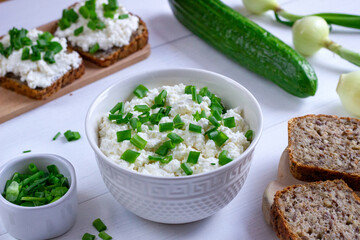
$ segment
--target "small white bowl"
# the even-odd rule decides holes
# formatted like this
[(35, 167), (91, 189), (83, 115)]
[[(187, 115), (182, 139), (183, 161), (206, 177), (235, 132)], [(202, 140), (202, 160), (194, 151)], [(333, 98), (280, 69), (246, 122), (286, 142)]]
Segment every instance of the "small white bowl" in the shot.
[(46, 170), (46, 166), (54, 164), (58, 167), (60, 173), (67, 177), (70, 185), (68, 192), (58, 200), (52, 203), (46, 205), (35, 207), (25, 207), (13, 204), (0, 195), (0, 216), (7, 231), (14, 237), (19, 239), (36, 240), (53, 238), (61, 235), (68, 231), (75, 223), (77, 212), (77, 192), (75, 171), (71, 163), (65, 159), (57, 155), (51, 154), (37, 154), (27, 153), (9, 161), (0, 168), (0, 189), (2, 193), (6, 182), (16, 172), (22, 173), (27, 172), (29, 164), (33, 163), (41, 170)]
[[(254, 149), (260, 137), (262, 130), (262, 115), (260, 107), (257, 101), (250, 92), (237, 82), (219, 74), (203, 70), (189, 69), (169, 69), (143, 73), (118, 82), (110, 87), (98, 96), (92, 104), (86, 118), (86, 132), (89, 142), (95, 153), (96, 159), (103, 179), (110, 192), (121, 205), (140, 217), (160, 223), (176, 224), (192, 222), (203, 219), (215, 213), (225, 206), (237, 195), (244, 183), (249, 171)], [(133, 96), (133, 90), (140, 84), (144, 84), (148, 89), (169, 85), (181, 84), (194, 85), (200, 88), (206, 86), (221, 99), (227, 108), (233, 108), (239, 106), (243, 109), (244, 118), (254, 132), (255, 136), (250, 145), (239, 157), (228, 164), (213, 171), (195, 175), (179, 177), (161, 177), (144, 175), (121, 167), (102, 153), (98, 145), (98, 125), (101, 117), (111, 109), (116, 102), (130, 100)]]

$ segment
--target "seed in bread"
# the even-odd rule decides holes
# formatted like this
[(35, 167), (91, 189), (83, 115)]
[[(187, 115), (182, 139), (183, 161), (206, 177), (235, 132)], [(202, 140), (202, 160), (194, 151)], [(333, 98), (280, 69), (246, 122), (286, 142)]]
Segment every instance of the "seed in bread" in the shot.
[(290, 162), (290, 170), (294, 177), (300, 180), (307, 181), (313, 181), (335, 179), (342, 179), (351, 187), (355, 190), (360, 190), (360, 120), (353, 118), (342, 118), (330, 115), (308, 115), (291, 119), (288, 124), (288, 147)]
[(351, 240), (360, 239), (360, 199), (346, 183), (342, 180), (329, 181), (308, 183), (308, 184), (290, 186), (276, 193), (273, 204), (270, 211), (271, 217), (271, 222), (277, 235), (281, 240), (328, 239), (346, 239)]

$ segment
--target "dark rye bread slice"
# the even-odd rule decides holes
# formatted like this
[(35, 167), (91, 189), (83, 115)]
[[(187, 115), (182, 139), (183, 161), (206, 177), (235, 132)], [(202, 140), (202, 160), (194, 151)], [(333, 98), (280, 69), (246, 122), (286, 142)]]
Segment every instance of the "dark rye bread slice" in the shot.
[(84, 74), (85, 68), (83, 60), (77, 69), (72, 68), (66, 73), (58, 79), (51, 85), (45, 88), (37, 88), (33, 89), (28, 86), (26, 82), (20, 81), (20, 77), (16, 76), (12, 73), (7, 73), (4, 77), (0, 77), (0, 86), (7, 89), (11, 90), (15, 92), (37, 100), (42, 100), (47, 98), (55, 93), (68, 84), (72, 83), (76, 79), (80, 78)]
[(330, 115), (308, 115), (291, 119), (288, 123), (288, 148), (290, 163), (290, 171), (295, 178), (305, 181), (312, 181), (338, 179), (342, 179), (352, 188), (358, 192), (360, 189), (360, 120), (353, 118), (342, 118)]
[[(84, 51), (79, 47), (71, 45), (71, 41), (67, 41), (70, 48), (78, 52), (83, 58), (88, 60), (102, 67), (106, 67), (113, 64), (119, 60), (124, 58), (135, 52), (140, 50), (146, 46), (148, 42), (148, 30), (146, 25), (139, 16), (139, 26), (137, 30), (132, 34), (129, 44), (122, 47), (115, 47), (115, 46), (110, 49), (105, 51), (103, 50), (99, 50), (94, 54), (89, 53)], [(51, 32), (54, 33), (58, 27), (56, 23)], [(68, 8), (71, 8), (75, 5), (73, 5)]]
[(343, 180), (328, 181), (308, 183), (308, 184), (290, 186), (276, 193), (273, 204), (270, 211), (271, 223), (278, 237), (282, 240), (294, 240), (327, 239), (331, 240), (340, 239), (344, 239), (353, 240), (360, 239), (360, 198), (346, 184)]

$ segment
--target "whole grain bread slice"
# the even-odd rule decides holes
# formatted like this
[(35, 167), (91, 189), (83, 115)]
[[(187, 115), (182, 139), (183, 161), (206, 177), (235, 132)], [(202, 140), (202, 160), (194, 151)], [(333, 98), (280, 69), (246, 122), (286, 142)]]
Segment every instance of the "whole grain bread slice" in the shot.
[(343, 179), (349, 186), (355, 190), (360, 190), (360, 120), (353, 118), (342, 118), (331, 115), (308, 115), (291, 119), (288, 123), (288, 148), (290, 163), (290, 171), (295, 178), (305, 181), (313, 181), (337, 179)]
[(53, 84), (48, 87), (44, 88), (40, 88), (40, 87), (33, 89), (28, 86), (26, 82), (22, 82), (18, 76), (16, 76), (12, 73), (7, 73), (4, 77), (0, 77), (0, 86), (7, 89), (11, 90), (15, 92), (37, 100), (42, 100), (47, 98), (52, 95), (58, 91), (63, 87), (71, 83), (76, 79), (80, 78), (84, 74), (85, 68), (84, 62), (82, 61), (78, 68), (75, 69), (73, 68), (63, 75), (60, 78), (53, 82)]
[[(103, 50), (99, 50), (94, 54), (89, 53), (84, 51), (79, 47), (71, 45), (71, 41), (68, 41), (68, 46), (73, 50), (77, 51), (83, 58), (88, 60), (102, 67), (106, 67), (140, 50), (146, 46), (148, 42), (148, 35), (149, 35), (147, 27), (144, 21), (139, 17), (139, 26), (135, 32), (131, 36), (129, 44), (121, 47), (117, 47), (115, 46), (110, 49), (105, 51)], [(56, 23), (51, 31), (54, 34), (58, 26)], [(68, 8), (75, 7), (73, 5)]]
[(360, 199), (346, 183), (342, 180), (329, 181), (308, 183), (290, 186), (276, 193), (273, 204), (270, 211), (271, 223), (278, 237), (282, 240), (286, 240), (335, 239), (344, 239), (353, 240), (360, 239)]

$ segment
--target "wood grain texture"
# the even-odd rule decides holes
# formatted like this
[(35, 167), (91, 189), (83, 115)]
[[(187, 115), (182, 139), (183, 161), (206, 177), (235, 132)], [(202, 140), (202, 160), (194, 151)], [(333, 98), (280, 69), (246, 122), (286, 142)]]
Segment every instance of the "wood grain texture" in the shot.
[[(87, 85), (88, 84), (105, 77), (127, 67), (147, 58), (150, 54), (151, 50), (148, 43), (144, 48), (113, 64), (105, 68), (96, 65), (88, 61), (84, 60), (85, 64), (85, 74), (80, 78), (76, 80), (72, 83), (62, 88), (56, 93), (45, 100), (35, 100), (0, 87), (0, 124), (15, 117), (19, 115), (53, 100), (78, 89)], [(54, 21), (49, 23), (42, 26), (38, 27), (38, 29), (44, 31), (48, 31), (53, 28), (57, 21)]]

